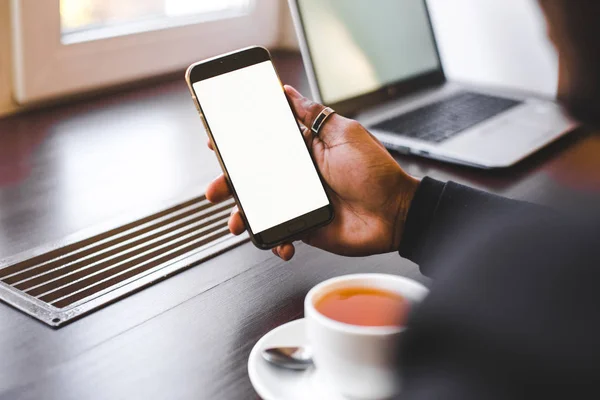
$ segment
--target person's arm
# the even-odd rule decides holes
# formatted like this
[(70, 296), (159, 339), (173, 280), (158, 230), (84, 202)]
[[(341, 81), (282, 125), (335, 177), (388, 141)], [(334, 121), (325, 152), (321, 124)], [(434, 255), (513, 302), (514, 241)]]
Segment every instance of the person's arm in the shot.
[[(416, 262), (425, 273), (433, 276), (430, 294), (412, 315), (403, 338), (400, 355), (403, 386), (402, 400), (432, 399), (599, 398), (600, 364), (600, 290), (600, 232), (597, 225), (581, 218), (568, 217), (540, 206), (502, 198), (452, 183), (445, 184), (426, 178), (418, 190), (409, 213), (401, 253)], [(592, 213), (583, 217), (593, 220)]]
[(508, 213), (527, 212), (543, 214), (553, 213), (544, 207), (495, 195), (468, 187), (452, 182), (444, 183), (426, 176), (421, 182), (413, 199), (407, 216), (399, 252), (401, 256), (410, 260), (419, 265), (423, 274), (433, 277), (436, 265), (432, 265), (429, 261), (437, 249), (444, 247), (450, 242), (460, 242), (462, 236), (471, 234), (467, 228), (472, 221), (481, 221)]

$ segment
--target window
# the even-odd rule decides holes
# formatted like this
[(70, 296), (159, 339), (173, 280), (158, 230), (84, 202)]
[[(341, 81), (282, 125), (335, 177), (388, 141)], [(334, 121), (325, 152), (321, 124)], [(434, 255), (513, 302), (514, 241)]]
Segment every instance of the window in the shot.
[(248, 0), (128, 0), (60, 0), (61, 30), (62, 43), (73, 43), (153, 30), (162, 29), (243, 15), (249, 11), (252, 2)]
[(272, 46), (277, 42), (281, 1), (276, 0), (20, 0), (11, 0), (13, 38), (14, 92), (17, 101), (23, 104), (40, 101), (180, 70), (197, 60), (250, 45)]

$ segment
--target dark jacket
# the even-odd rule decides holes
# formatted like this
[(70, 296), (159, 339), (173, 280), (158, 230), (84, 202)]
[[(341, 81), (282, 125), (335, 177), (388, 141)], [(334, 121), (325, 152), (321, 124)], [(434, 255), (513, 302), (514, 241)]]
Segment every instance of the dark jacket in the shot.
[(417, 191), (407, 218), (400, 254), (418, 264), (424, 274), (433, 277), (430, 294), (412, 315), (401, 348), (403, 384), (402, 400), (441, 399), (507, 399), (514, 398), (543, 399), (554, 398), (569, 399), (600, 398), (600, 228), (591, 217), (586, 220), (559, 214), (543, 207), (503, 198), (452, 183), (445, 184), (426, 177)]

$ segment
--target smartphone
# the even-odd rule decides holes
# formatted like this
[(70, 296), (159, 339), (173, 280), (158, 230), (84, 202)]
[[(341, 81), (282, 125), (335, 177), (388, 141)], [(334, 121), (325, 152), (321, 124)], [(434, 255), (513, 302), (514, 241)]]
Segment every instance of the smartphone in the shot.
[(291, 240), (311, 230), (329, 223), (333, 218), (333, 209), (317, 167), (304, 140), (300, 126), (285, 93), (268, 51), (261, 47), (251, 47), (196, 63), (190, 66), (186, 73), (186, 80), (196, 106), (237, 204), (252, 241), (259, 248), (268, 249)]

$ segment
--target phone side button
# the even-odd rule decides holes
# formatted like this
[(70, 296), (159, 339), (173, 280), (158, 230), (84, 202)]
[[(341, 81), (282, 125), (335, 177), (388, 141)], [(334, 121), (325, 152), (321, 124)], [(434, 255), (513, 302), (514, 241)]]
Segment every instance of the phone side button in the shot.
[(287, 229), (289, 233), (293, 233), (301, 230), (306, 227), (307, 224), (305, 220), (300, 220), (290, 224), (287, 228)]

